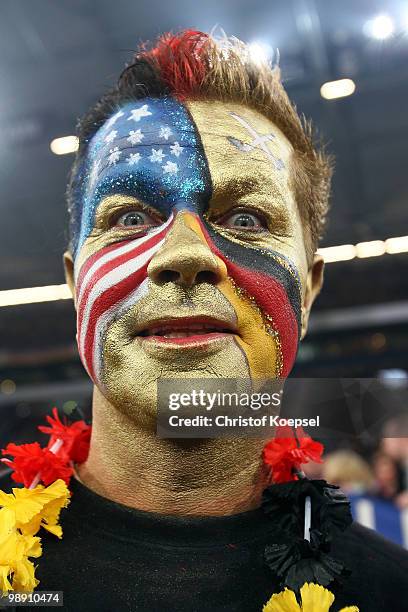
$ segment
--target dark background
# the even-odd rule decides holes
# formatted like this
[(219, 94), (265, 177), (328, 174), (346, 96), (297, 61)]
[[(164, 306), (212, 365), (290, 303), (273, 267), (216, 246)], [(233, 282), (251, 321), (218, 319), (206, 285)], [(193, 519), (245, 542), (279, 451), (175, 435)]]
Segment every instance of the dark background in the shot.
[[(191, 27), (207, 31), (219, 23), (229, 35), (279, 48), (284, 82), (299, 110), (313, 119), (337, 159), (329, 227), (322, 247), (407, 235), (408, 157), (408, 3), (400, 1), (346, 0), (273, 0), (208, 0), (204, 2), (105, 0), (92, 1), (66, 0), (3, 0), (0, 4), (0, 262), (0, 290), (64, 283), (62, 257), (67, 240), (64, 190), (73, 155), (55, 156), (48, 145), (53, 138), (73, 134), (77, 118), (112, 84), (140, 41), (154, 38), (163, 31)], [(326, 264), (325, 287), (315, 305), (308, 338), (302, 343), (294, 373), (299, 376), (372, 377), (384, 370), (406, 378), (408, 342), (408, 253)], [(69, 408), (76, 402), (89, 415), (90, 385), (76, 353), (74, 308), (70, 300), (0, 308), (0, 442), (34, 439), (36, 421), (54, 405)], [(329, 101), (319, 96), (321, 83), (344, 77), (353, 78), (357, 91), (350, 97)], [(364, 35), (365, 22), (386, 11), (395, 21), (394, 35), (383, 42)]]

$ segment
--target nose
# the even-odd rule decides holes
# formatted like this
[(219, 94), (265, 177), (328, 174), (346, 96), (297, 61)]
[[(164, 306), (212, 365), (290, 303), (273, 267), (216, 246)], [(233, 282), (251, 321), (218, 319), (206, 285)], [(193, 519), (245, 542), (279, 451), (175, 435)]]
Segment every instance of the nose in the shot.
[(226, 267), (223, 261), (213, 254), (205, 240), (198, 222), (188, 213), (179, 212), (166, 238), (165, 242), (152, 258), (147, 269), (148, 277), (155, 283), (161, 285), (168, 282), (172, 282), (189, 288), (195, 284), (206, 283), (216, 284), (227, 277)]

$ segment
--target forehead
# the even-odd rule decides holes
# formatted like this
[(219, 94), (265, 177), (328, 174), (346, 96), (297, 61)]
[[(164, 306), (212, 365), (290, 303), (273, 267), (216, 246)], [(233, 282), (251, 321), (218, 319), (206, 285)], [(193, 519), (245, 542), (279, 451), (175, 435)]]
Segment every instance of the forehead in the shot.
[(243, 199), (247, 194), (251, 200), (255, 194), (260, 201), (273, 203), (276, 207), (292, 207), (293, 194), (291, 192), (290, 170), (293, 148), (288, 139), (277, 126), (257, 111), (240, 104), (216, 102), (201, 102), (193, 101), (186, 104), (200, 135), (212, 181), (213, 190), (212, 197), (218, 199), (231, 196)]
[(119, 110), (99, 129), (90, 142), (83, 172), (82, 219), (79, 241), (79, 248), (92, 229), (95, 212), (101, 200), (105, 197), (114, 193), (131, 195), (146, 203), (163, 208), (164, 215), (173, 205), (190, 206), (206, 193), (207, 187), (205, 180), (205, 157), (198, 141), (195, 127), (188, 112), (184, 106), (172, 98), (152, 99), (147, 98), (136, 102), (128, 103)]
[(147, 204), (153, 205), (166, 216), (173, 208), (185, 208), (198, 213), (204, 210), (217, 190), (234, 192), (238, 186), (246, 186), (247, 192), (256, 189), (283, 201), (289, 197), (288, 171), (292, 147), (284, 134), (270, 121), (256, 111), (239, 104), (210, 101), (188, 101), (184, 104), (170, 97), (157, 99), (147, 98), (124, 105), (106, 121), (90, 141), (83, 171), (82, 218), (78, 247), (82, 245), (92, 229), (95, 213), (101, 200), (114, 193), (130, 195)]

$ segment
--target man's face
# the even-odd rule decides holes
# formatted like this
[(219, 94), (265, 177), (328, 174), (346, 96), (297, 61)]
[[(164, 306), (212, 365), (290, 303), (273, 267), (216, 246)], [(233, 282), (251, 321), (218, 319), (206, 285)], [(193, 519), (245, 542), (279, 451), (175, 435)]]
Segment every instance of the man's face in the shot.
[(81, 359), (94, 383), (110, 402), (134, 416), (136, 411), (149, 419), (155, 411), (156, 379), (178, 377), (269, 378), (287, 375), (293, 365), (301, 332), (301, 311), (307, 293), (308, 271), (302, 226), (291, 181), (293, 148), (279, 129), (255, 110), (233, 103), (194, 101), (181, 103), (171, 98), (145, 99), (125, 105), (104, 124), (91, 140), (83, 175), (82, 216), (74, 262), (74, 277), (78, 323), (78, 342)]

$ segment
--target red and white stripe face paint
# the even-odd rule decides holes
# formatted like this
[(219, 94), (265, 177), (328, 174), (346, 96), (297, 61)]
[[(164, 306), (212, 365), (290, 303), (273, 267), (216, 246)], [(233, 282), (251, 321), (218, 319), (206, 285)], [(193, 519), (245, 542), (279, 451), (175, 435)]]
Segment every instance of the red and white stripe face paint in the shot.
[(78, 346), (81, 359), (91, 379), (99, 386), (103, 387), (102, 375), (103, 365), (103, 339), (110, 324), (117, 318), (122, 316), (146, 294), (148, 289), (147, 266), (153, 256), (162, 246), (167, 232), (173, 220), (173, 214), (164, 224), (135, 239), (124, 241), (101, 249), (87, 259), (75, 274), (77, 297), (77, 316)]
[[(158, 378), (267, 378), (288, 375), (295, 359), (301, 328), (301, 309), (307, 272), (302, 224), (291, 187), (290, 168), (291, 145), (274, 125), (255, 111), (240, 106), (214, 102), (179, 102), (147, 100), (122, 109), (112, 118), (113, 124), (103, 126), (91, 146), (89, 175), (75, 260), (75, 276), (79, 353), (87, 372), (108, 401), (131, 414), (155, 415), (156, 385)], [(130, 210), (143, 221), (124, 222)], [(207, 128), (215, 123), (217, 134)]]

